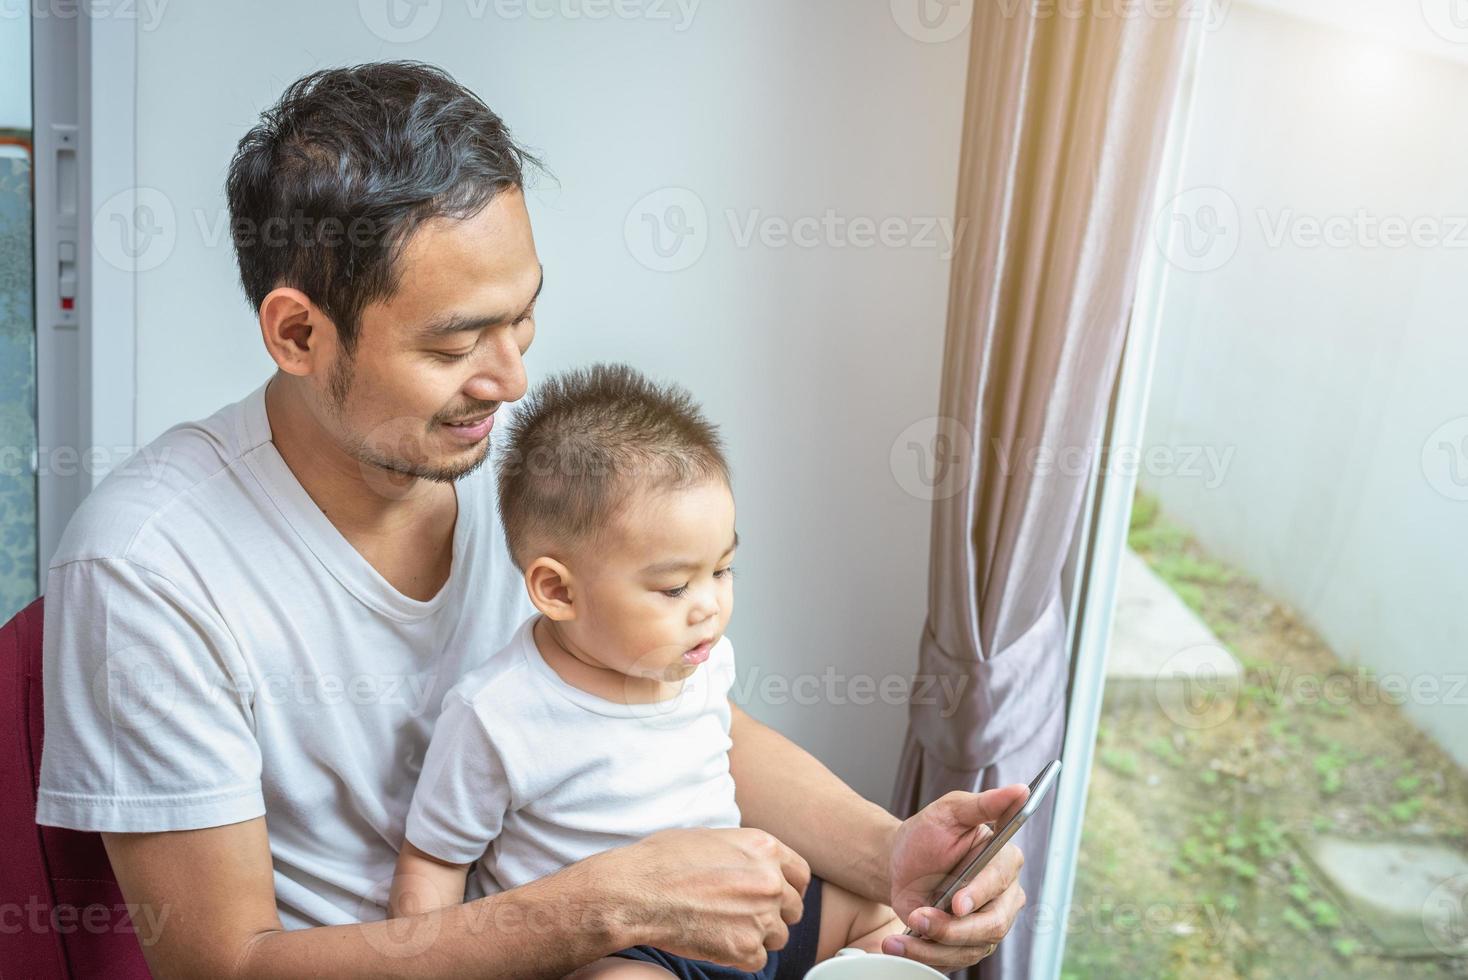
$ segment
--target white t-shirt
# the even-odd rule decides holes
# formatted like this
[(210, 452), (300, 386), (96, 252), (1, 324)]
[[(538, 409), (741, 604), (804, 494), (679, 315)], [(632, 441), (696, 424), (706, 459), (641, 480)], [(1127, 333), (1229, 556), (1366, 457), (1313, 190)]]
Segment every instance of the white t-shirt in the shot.
[(409, 811), (405, 838), (443, 861), (464, 864), (478, 861), (476, 877), (484, 895), (516, 887), (582, 859), (666, 829), (739, 827), (740, 817), (728, 761), (730, 717), (728, 694), (736, 678), (733, 648), (726, 636), (714, 646), (707, 662), (685, 679), (678, 696), (658, 703), (633, 705), (611, 702), (566, 683), (544, 660), (533, 639), (534, 614), (521, 625), (507, 646), (483, 666), (468, 674), (445, 700)]
[(173, 427), (105, 479), (77, 510), (48, 569), (44, 622), (45, 735), (37, 819), (41, 824), (93, 831), (142, 832), (211, 827), (266, 816), (279, 912), (287, 928), (382, 918), (408, 808), (434, 721), (446, 692), (503, 645), (532, 608), (505, 549), (496, 509), (491, 461), (458, 483), (451, 577), (433, 599), (419, 602), (395, 590), (345, 539), (305, 492), (272, 443), (262, 387), (207, 419)]

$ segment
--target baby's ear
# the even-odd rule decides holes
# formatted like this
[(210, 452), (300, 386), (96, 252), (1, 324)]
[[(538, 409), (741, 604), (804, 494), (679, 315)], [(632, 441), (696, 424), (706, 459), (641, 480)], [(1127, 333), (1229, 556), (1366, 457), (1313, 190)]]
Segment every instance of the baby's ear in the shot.
[(545, 616), (552, 621), (566, 621), (576, 618), (573, 603), (574, 590), (572, 577), (568, 568), (553, 558), (543, 556), (535, 559), (526, 567), (524, 578), (528, 593), (533, 605)]

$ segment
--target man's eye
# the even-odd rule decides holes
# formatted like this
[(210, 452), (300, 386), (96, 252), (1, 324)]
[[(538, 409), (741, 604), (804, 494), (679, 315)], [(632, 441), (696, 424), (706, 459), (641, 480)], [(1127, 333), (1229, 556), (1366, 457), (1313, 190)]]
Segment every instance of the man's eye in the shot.
[(440, 351), (434, 351), (435, 356), (445, 361), (450, 362), (461, 361), (466, 359), (473, 353), (474, 349), (472, 348), (468, 350), (460, 353)]

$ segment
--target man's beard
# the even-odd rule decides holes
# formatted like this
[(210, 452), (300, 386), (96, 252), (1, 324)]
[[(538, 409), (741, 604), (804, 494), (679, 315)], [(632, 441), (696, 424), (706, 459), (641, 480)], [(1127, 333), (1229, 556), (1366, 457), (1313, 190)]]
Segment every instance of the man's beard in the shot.
[[(396, 455), (391, 455), (370, 445), (365, 438), (358, 438), (343, 448), (361, 464), (401, 476), (439, 483), (453, 483), (473, 473), (485, 463), (490, 453), (490, 441), (486, 437), (483, 449), (476, 458), (450, 465), (437, 466)], [(337, 360), (328, 382), (328, 393), (338, 421), (344, 425), (346, 417), (345, 406), (351, 391), (354, 372), (354, 358), (349, 353)], [(430, 421), (428, 431), (423, 434), (423, 442), (427, 442), (436, 423)]]
[(483, 451), (475, 458), (466, 462), (443, 466), (435, 466), (425, 463), (412, 461), (379, 453), (362, 443), (352, 449), (352, 455), (361, 463), (403, 476), (416, 478), (438, 483), (452, 483), (470, 475), (485, 463), (490, 453), (490, 443), (486, 437)]

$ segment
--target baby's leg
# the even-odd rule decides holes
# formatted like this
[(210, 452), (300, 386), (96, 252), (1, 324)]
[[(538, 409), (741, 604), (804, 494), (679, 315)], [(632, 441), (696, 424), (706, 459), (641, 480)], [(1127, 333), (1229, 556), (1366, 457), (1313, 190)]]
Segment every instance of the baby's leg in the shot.
[(642, 980), (665, 980), (674, 975), (657, 964), (617, 957), (607, 957), (580, 968), (563, 980)]
[(861, 898), (828, 882), (822, 884), (821, 915), (817, 956), (818, 962), (828, 959), (843, 947), (855, 947), (870, 952), (879, 952), (881, 942), (886, 936), (904, 932), (905, 926), (890, 907)]

